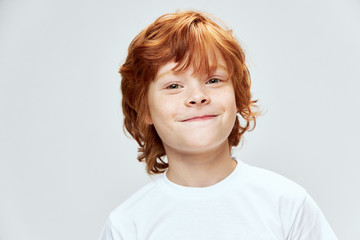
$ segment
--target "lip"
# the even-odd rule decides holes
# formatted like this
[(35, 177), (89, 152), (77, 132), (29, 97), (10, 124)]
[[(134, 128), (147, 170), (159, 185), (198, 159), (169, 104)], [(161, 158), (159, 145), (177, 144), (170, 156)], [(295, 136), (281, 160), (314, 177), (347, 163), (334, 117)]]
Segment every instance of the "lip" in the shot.
[(209, 120), (214, 118), (218, 116), (219, 115), (204, 115), (200, 116), (197, 116), (183, 120), (180, 122), (185, 122), (200, 121)]

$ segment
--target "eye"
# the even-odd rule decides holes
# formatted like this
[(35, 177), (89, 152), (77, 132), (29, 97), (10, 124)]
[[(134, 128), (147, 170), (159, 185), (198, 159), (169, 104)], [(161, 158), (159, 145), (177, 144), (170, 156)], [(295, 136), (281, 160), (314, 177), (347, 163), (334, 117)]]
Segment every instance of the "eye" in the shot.
[(220, 82), (220, 80), (216, 78), (213, 78), (209, 80), (208, 79), (207, 84), (212, 84)]
[(177, 89), (182, 87), (178, 84), (171, 84), (166, 87), (168, 89)]

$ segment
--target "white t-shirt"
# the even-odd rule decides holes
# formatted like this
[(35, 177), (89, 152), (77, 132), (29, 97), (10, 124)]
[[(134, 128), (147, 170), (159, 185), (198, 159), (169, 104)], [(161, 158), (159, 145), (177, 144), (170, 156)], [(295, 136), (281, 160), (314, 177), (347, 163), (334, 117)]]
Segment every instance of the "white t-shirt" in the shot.
[(101, 235), (101, 240), (214, 240), (233, 240), (237, 239), (252, 240), (301, 240), (332, 240), (337, 238), (321, 211), (305, 189), (292, 181), (271, 171), (251, 166), (237, 159), (238, 164), (232, 173), (223, 180), (211, 186), (199, 188), (178, 185), (168, 180), (165, 173), (160, 175), (135, 193), (111, 213)]

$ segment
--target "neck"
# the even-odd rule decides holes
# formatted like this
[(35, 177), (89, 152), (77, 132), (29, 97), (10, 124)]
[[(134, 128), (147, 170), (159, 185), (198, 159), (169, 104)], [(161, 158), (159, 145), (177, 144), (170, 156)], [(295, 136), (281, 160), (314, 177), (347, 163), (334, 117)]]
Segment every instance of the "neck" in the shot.
[(226, 178), (236, 167), (236, 161), (231, 158), (230, 150), (227, 141), (215, 149), (201, 153), (179, 153), (170, 149), (167, 145), (165, 148), (169, 164), (169, 168), (166, 175), (169, 180), (179, 185), (190, 187), (206, 187), (217, 183)]

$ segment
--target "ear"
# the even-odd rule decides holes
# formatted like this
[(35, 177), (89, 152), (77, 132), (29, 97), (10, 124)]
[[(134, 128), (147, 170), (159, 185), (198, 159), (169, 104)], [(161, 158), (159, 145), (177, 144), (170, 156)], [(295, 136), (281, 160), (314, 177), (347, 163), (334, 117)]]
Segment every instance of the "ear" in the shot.
[(152, 125), (153, 123), (151, 116), (149, 112), (147, 112), (144, 117), (144, 123), (148, 125)]

